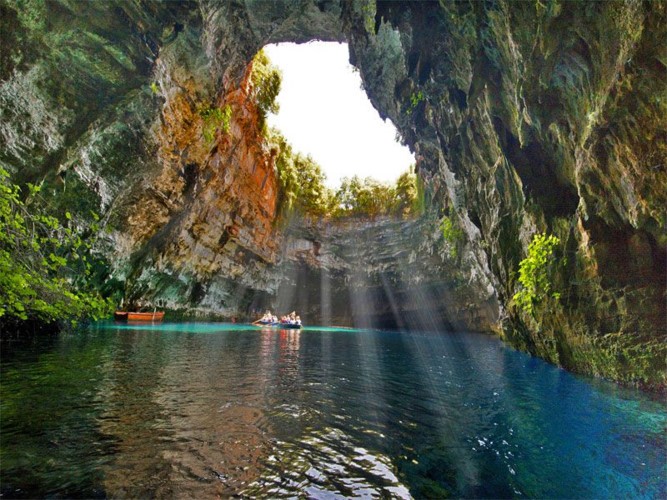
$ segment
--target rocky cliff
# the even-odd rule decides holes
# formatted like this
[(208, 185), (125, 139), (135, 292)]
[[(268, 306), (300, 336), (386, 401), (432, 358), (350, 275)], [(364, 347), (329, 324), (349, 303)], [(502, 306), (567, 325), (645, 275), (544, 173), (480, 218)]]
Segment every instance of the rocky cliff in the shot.
[(459, 242), (445, 242), (435, 213), (429, 212), (416, 220), (379, 219), (374, 221), (351, 221), (335, 223), (304, 224), (298, 221), (285, 228), (285, 247), (282, 253), (283, 259), (278, 267), (280, 278), (276, 304), (278, 311), (296, 307), (303, 318), (331, 325), (354, 325), (366, 328), (395, 328), (427, 331), (460, 330), (489, 331), (498, 320), (498, 304), (495, 292), (471, 253)]
[[(54, 210), (75, 209), (82, 224), (92, 211), (101, 214), (114, 275), (106, 286), (119, 288), (132, 300), (234, 316), (290, 297), (313, 317), (372, 325), (406, 322), (424, 328), (449, 322), (455, 327), (493, 328), (509, 343), (570, 369), (635, 383), (664, 386), (667, 328), (665, 286), (666, 266), (667, 48), (667, 5), (659, 1), (562, 2), (555, 0), (529, 2), (304, 1), (77, 2), (66, 0), (0, 2), (2, 29), (0, 159), (18, 182), (43, 182)], [(277, 187), (270, 150), (263, 144), (257, 110), (249, 96), (248, 68), (253, 55), (267, 43), (315, 40), (347, 41), (369, 97), (383, 118), (391, 118), (417, 156), (419, 173), (427, 185), (430, 208), (423, 220), (304, 228), (276, 221)], [(558, 236), (549, 281), (559, 295), (543, 297), (528, 314), (512, 300), (520, 287), (516, 276), (534, 233)], [(447, 241), (438, 227), (444, 219), (460, 233), (462, 241)]]

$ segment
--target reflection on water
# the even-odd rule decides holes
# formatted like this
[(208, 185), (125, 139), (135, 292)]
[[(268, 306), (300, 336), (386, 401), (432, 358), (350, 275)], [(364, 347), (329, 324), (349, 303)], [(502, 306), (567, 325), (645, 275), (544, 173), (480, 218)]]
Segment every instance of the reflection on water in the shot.
[(3, 496), (146, 497), (203, 498), (236, 495), (251, 497), (303, 496), (332, 498), (357, 496), (410, 497), (663, 497), (665, 492), (665, 405), (628, 390), (600, 382), (590, 383), (542, 362), (509, 349), (493, 338), (469, 334), (407, 334), (337, 329), (275, 330), (234, 325), (194, 324), (134, 325), (101, 324), (81, 333), (19, 345), (3, 345), (0, 396), (0, 483)]

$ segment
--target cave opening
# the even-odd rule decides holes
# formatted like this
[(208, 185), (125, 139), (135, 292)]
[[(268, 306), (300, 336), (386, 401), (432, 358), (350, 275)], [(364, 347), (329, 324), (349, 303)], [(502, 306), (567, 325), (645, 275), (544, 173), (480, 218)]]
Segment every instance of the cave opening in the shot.
[(325, 184), (332, 189), (337, 189), (344, 178), (361, 177), (370, 177), (377, 181), (392, 184), (415, 163), (415, 156), (402, 141), (399, 131), (389, 119), (382, 119), (366, 94), (358, 69), (349, 63), (349, 49), (347, 43), (315, 41), (304, 44), (284, 43), (266, 45), (262, 50), (268, 57), (270, 63), (280, 71), (282, 78), (275, 111), (268, 114), (268, 125), (279, 130), (297, 152), (312, 157), (325, 174)]

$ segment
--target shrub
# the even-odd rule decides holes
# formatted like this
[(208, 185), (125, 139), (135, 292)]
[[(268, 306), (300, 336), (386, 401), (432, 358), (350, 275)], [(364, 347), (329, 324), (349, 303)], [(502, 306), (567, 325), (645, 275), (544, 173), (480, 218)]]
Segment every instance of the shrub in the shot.
[(529, 314), (533, 314), (535, 305), (546, 298), (550, 297), (556, 300), (560, 299), (560, 294), (552, 290), (552, 281), (556, 263), (552, 258), (561, 240), (555, 236), (543, 233), (534, 235), (528, 249), (528, 255), (519, 263), (519, 276), (518, 280), (522, 288), (512, 297), (519, 308)]
[(219, 108), (207, 107), (200, 110), (199, 113), (203, 120), (202, 131), (204, 137), (207, 142), (212, 142), (218, 129), (221, 129), (223, 133), (227, 133), (229, 130), (232, 111), (230, 106), (227, 105), (223, 108)]
[(451, 258), (457, 258), (459, 246), (463, 240), (464, 236), (463, 230), (456, 224), (450, 216), (446, 216), (441, 220), (440, 227), (444, 240), (449, 244), (449, 254)]
[(409, 113), (413, 113), (421, 102), (425, 100), (425, 96), (421, 90), (419, 91), (411, 94), (410, 97), (410, 104), (408, 110)]
[[(95, 261), (91, 251), (91, 240), (85, 241), (75, 230), (70, 212), (65, 213), (66, 225), (62, 225), (56, 218), (45, 214), (35, 206), (21, 200), (19, 187), (10, 182), (8, 172), (0, 166), (0, 318), (6, 317), (21, 320), (33, 319), (49, 323), (59, 320), (75, 321), (84, 318), (98, 319), (109, 315), (113, 308), (111, 301), (103, 299), (92, 287), (90, 277)], [(29, 200), (34, 200), (38, 195), (40, 188), (29, 184)], [(91, 232), (96, 232), (97, 226), (93, 225)]]
[(266, 120), (268, 113), (277, 113), (279, 110), (279, 106), (276, 100), (281, 88), (282, 80), (282, 73), (278, 68), (271, 64), (270, 60), (262, 49), (253, 57), (252, 68), (250, 77), (252, 85), (250, 92), (250, 96), (257, 106), (259, 113), (259, 122), (260, 128), (265, 129)]

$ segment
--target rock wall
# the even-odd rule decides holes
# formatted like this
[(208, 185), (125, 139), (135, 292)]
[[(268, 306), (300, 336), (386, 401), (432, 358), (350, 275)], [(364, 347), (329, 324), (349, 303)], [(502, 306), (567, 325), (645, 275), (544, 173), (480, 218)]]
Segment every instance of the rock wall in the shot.
[(498, 320), (498, 303), (495, 291), (479, 268), (473, 254), (463, 245), (455, 246), (445, 241), (435, 213), (427, 212), (421, 218), (414, 220), (379, 219), (374, 221), (352, 221), (336, 223), (305, 224), (302, 220), (293, 221), (285, 230), (285, 246), (278, 272), (282, 278), (275, 299), (269, 304), (279, 311), (294, 309), (299, 311), (303, 320), (309, 323), (336, 325), (352, 325), (365, 328), (393, 328), (427, 331), (460, 330), (490, 331)]
[[(398, 32), (406, 63), (406, 74), (378, 79), (364, 71), (367, 59), (376, 60), (378, 49), (362, 41), (351, 44), (370, 93), (379, 108), (386, 110), (422, 158), (421, 171), (437, 190), (442, 184), (445, 204), (450, 204), (473, 244), (484, 251), (480, 259), (487, 262), (503, 305), (501, 335), (512, 344), (571, 369), (626, 380), (664, 384), (666, 327), (665, 266), (666, 153), (664, 144), (667, 104), (664, 98), (666, 14), (665, 2), (627, 2), (577, 4), (570, 2), (521, 3), (503, 2), (449, 3), (412, 5), (378, 1), (375, 30), (379, 41), (384, 20)], [(545, 299), (531, 316), (518, 309), (511, 299), (518, 288), (516, 274), (530, 239), (537, 231), (557, 235), (562, 243), (556, 256), (563, 264), (552, 280), (561, 300)], [(397, 82), (393, 96), (385, 90), (391, 77)]]
[[(557, 0), (465, 2), (339, 1), (202, 1), (154, 3), (135, 1), (84, 3), (62, 0), (19, 4), (1, 0), (2, 28), (0, 159), (19, 181), (43, 182), (52, 196), (54, 211), (75, 208), (82, 221), (92, 209), (101, 214), (108, 233), (104, 250), (114, 261), (114, 282), (130, 298), (203, 313), (240, 314), (290, 295), (311, 315), (380, 325), (402, 317), (420, 318), (415, 296), (428, 295), (439, 322), (458, 317), (456, 327), (493, 328), (511, 344), (573, 370), (664, 388), (667, 329), (666, 295), (667, 109), (666, 72), (667, 5), (662, 1), (561, 2)], [(253, 104), (248, 98), (248, 61), (266, 43), (314, 40), (348, 41), (351, 62), (358, 67), (368, 95), (382, 117), (391, 118), (415, 154), (429, 193), (429, 215), (421, 222), (391, 222), (342, 228), (280, 230), (275, 211), (277, 188), (271, 153), (263, 145)], [(533, 235), (542, 231), (559, 237), (557, 272), (550, 278), (561, 299), (545, 299), (530, 315), (516, 307), (517, 271)], [(308, 290), (375, 304), (370, 315), (341, 306), (330, 310), (321, 296), (304, 301)], [(435, 236), (444, 216), (463, 232), (459, 259), (445, 258), (449, 242)], [(210, 110), (232, 110), (229, 127), (210, 122)], [(335, 241), (368, 241), (367, 247), (336, 245)], [(407, 285), (406, 271), (427, 281)], [(399, 314), (388, 315), (393, 295)], [(420, 237), (403, 238), (414, 230)]]

